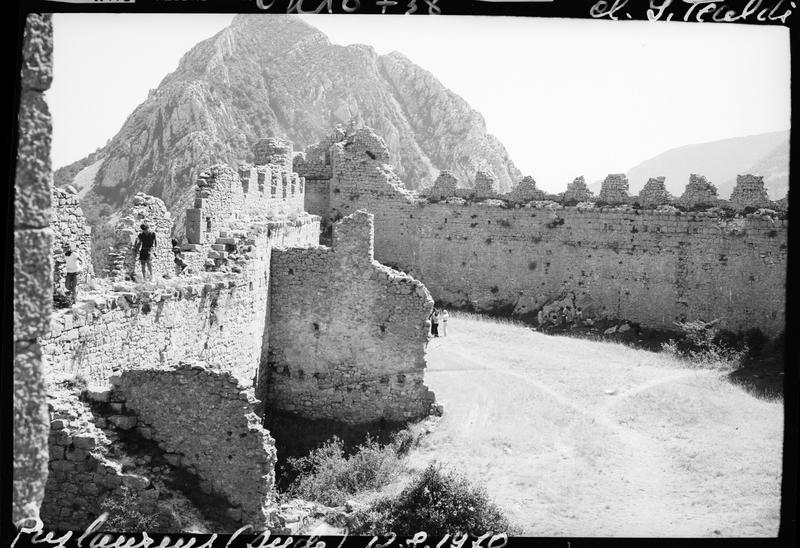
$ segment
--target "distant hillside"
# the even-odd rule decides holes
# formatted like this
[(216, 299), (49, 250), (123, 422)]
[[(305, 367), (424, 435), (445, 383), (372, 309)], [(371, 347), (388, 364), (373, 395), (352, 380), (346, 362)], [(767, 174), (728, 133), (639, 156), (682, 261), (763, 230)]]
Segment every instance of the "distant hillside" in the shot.
[(682, 194), (691, 173), (702, 174), (718, 187), (720, 197), (728, 198), (735, 185), (737, 175), (749, 173), (764, 176), (765, 185), (772, 199), (780, 199), (786, 195), (789, 183), (789, 130), (684, 146), (669, 150), (637, 165), (628, 172), (631, 193), (638, 193), (650, 177), (665, 176), (667, 189), (675, 196)]

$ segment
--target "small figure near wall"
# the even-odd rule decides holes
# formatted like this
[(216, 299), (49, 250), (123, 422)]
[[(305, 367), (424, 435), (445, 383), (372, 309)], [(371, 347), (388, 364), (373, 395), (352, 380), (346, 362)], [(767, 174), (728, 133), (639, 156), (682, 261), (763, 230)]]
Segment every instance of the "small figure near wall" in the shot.
[(148, 225), (145, 223), (140, 226), (142, 231), (138, 236), (133, 251), (135, 255), (138, 251), (142, 274), (144, 280), (152, 280), (152, 258), (155, 254), (156, 242), (156, 234), (150, 230)]
[(439, 337), (438, 329), (439, 325), (440, 317), (438, 309), (434, 308), (429, 318), (431, 321), (431, 334), (435, 337)]
[(65, 282), (65, 286), (70, 295), (71, 304), (75, 304), (77, 297), (78, 276), (83, 270), (84, 261), (80, 254), (75, 251), (73, 251), (71, 247), (67, 247), (64, 254), (65, 256), (65, 269), (66, 275)]
[(447, 336), (447, 325), (449, 317), (449, 312), (445, 309), (443, 309), (440, 316), (440, 323), (442, 334), (442, 336)]

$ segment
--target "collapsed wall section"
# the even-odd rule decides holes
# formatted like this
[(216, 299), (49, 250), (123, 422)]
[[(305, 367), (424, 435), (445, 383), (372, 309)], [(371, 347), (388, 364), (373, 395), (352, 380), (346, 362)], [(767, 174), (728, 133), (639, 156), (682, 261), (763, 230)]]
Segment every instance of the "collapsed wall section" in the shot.
[(214, 493), (222, 496), (229, 501), (240, 521), (261, 530), (267, 525), (269, 507), (274, 504), (274, 470), (276, 455), (273, 438), (263, 427), (254, 409), (257, 403), (252, 388), (242, 384), (229, 372), (216, 370), (199, 363), (182, 363), (171, 370), (150, 369), (128, 370), (111, 379), (115, 386), (110, 398), (122, 402), (124, 412), (135, 414), (141, 427), (148, 429), (148, 435), (181, 466), (208, 483)]
[(334, 225), (332, 248), (322, 246), (308, 249), (274, 249), (270, 277), (272, 299), (270, 308), (268, 365), (264, 401), (269, 408), (285, 410), (310, 419), (332, 419), (354, 424), (384, 420), (401, 421), (429, 414), (435, 396), (423, 383), (428, 328), (427, 319), (434, 303), (423, 285), (409, 276), (386, 267), (373, 260), (373, 215), (360, 211)]

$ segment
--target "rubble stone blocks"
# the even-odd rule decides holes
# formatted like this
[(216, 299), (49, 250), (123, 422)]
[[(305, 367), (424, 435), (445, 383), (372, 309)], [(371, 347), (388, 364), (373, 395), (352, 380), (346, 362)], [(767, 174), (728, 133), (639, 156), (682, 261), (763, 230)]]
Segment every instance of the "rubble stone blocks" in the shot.
[(690, 174), (690, 181), (681, 197), (676, 200), (676, 204), (686, 208), (713, 207), (718, 205), (720, 201), (718, 197), (716, 187), (703, 176), (695, 174)]
[(579, 176), (570, 183), (564, 193), (563, 198), (563, 202), (586, 202), (595, 200), (593, 193), (588, 188), (583, 176)]
[(354, 424), (367, 423), (379, 420), (402, 421), (427, 415), (435, 401), (434, 395), (423, 383), (428, 327), (427, 319), (434, 303), (423, 284), (409, 276), (374, 262), (372, 251), (373, 216), (361, 210), (334, 225), (333, 248), (274, 249), (271, 270), (271, 292), (269, 354), (266, 405), (313, 419), (332, 419)]
[(655, 207), (666, 204), (672, 203), (674, 199), (666, 189), (665, 184), (665, 177), (661, 176), (654, 178), (650, 178), (639, 193), (638, 201), (641, 206), (646, 208)]
[(255, 164), (260, 165), (275, 164), (280, 166), (285, 170), (291, 172), (293, 165), (293, 146), (292, 142), (282, 139), (273, 137), (260, 140), (254, 145)]
[(157, 279), (175, 274), (174, 259), (171, 240), (172, 219), (163, 201), (158, 198), (139, 192), (134, 198), (130, 207), (124, 211), (114, 230), (114, 242), (108, 256), (108, 276), (114, 279), (142, 279), (138, 253), (134, 255), (134, 249), (142, 224), (147, 224), (156, 237), (156, 245), (151, 254), (153, 278)]
[(427, 195), (434, 200), (439, 200), (450, 197), (456, 196), (458, 185), (458, 179), (450, 170), (442, 170)]
[(748, 207), (761, 208), (766, 208), (770, 207), (771, 203), (764, 185), (762, 176), (748, 175), (737, 175), (737, 183), (733, 190), (729, 201), (732, 207), (737, 210), (743, 210)]
[(474, 196), (478, 198), (491, 198), (497, 196), (498, 184), (495, 176), (490, 169), (486, 168), (484, 169), (479, 169), (476, 173), (473, 188)]
[(601, 191), (599, 195), (598, 200), (612, 205), (617, 204), (624, 204), (629, 202), (629, 184), (627, 178), (624, 174), (609, 174), (602, 183)]
[[(144, 477), (122, 471), (121, 464), (107, 457), (111, 443), (105, 432), (96, 425), (96, 420), (86, 403), (80, 401), (75, 394), (61, 393), (52, 396), (50, 407), (49, 436), (45, 437), (44, 447), (49, 449), (49, 472), (41, 514), (42, 520), (46, 527), (53, 530), (83, 530), (100, 513), (102, 504), (106, 497), (116, 492), (124, 485), (141, 497), (150, 482)], [(156, 495), (155, 489), (149, 492)]]
[[(114, 392), (124, 395), (126, 412), (133, 412), (138, 418), (138, 424), (150, 428), (151, 434), (167, 453), (179, 456), (180, 466), (194, 470), (199, 478), (208, 482), (214, 492), (225, 497), (232, 505), (240, 509), (242, 521), (260, 530), (267, 526), (269, 508), (275, 504), (274, 490), (276, 453), (273, 439), (263, 427), (254, 407), (257, 403), (252, 388), (243, 385), (229, 373), (213, 369), (202, 363), (184, 362), (170, 370), (145, 369), (123, 371)], [(214, 406), (202, 405), (213, 400)]]
[(14, 435), (12, 522), (17, 523), (27, 519), (37, 519), (44, 494), (47, 475), (47, 401), (44, 390), (44, 364), (36, 339), (47, 332), (52, 311), (52, 293), (53, 279), (51, 250), (53, 234), (49, 226), (51, 215), (52, 170), (50, 157), (51, 119), (43, 93), (49, 88), (52, 80), (52, 20), (49, 14), (29, 14), (27, 18), (23, 36), (20, 108), (18, 115), (19, 136), (15, 176), (14, 291)]
[(544, 200), (546, 196), (546, 193), (537, 188), (535, 180), (531, 176), (526, 176), (514, 187), (508, 195), (508, 198), (512, 201), (518, 203), (522, 203), (539, 200)]

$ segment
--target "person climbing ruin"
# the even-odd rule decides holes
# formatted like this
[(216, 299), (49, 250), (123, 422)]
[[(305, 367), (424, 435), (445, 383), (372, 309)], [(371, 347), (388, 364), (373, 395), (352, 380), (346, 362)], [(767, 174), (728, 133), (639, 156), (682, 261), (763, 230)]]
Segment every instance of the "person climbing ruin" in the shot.
[(71, 247), (67, 247), (64, 254), (65, 256), (65, 269), (66, 275), (65, 282), (65, 286), (70, 296), (71, 304), (75, 304), (77, 297), (77, 292), (78, 278), (83, 269), (84, 261), (80, 254), (75, 251), (73, 251)]
[(439, 336), (438, 330), (439, 324), (439, 313), (438, 309), (434, 308), (429, 318), (431, 322), (431, 334), (435, 337)]
[(140, 227), (142, 231), (138, 236), (133, 251), (135, 256), (138, 252), (142, 273), (143, 280), (152, 280), (152, 258), (155, 254), (155, 249), (157, 245), (155, 233), (151, 231), (145, 222)]
[(447, 310), (443, 309), (440, 316), (440, 324), (441, 328), (442, 336), (447, 336), (447, 323), (448, 325), (449, 314)]
[(176, 266), (176, 274), (182, 274), (187, 267), (187, 263), (184, 261), (182, 252), (177, 239), (172, 238), (172, 250), (174, 254), (174, 262)]

